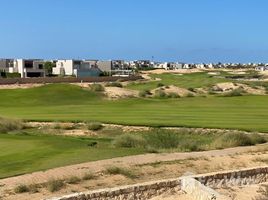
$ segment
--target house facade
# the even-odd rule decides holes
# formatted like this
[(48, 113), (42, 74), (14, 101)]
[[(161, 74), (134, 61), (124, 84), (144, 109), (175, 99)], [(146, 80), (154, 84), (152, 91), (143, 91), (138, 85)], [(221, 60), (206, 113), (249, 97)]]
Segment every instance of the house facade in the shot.
[(14, 63), (13, 67), (10, 67), (9, 70), (10, 73), (16, 73), (14, 72), (20, 73), (22, 78), (33, 77), (45, 77), (46, 73), (44, 67), (45, 62), (44, 60), (36, 59), (17, 59), (13, 61), (15, 62)]
[(0, 59), (0, 71), (5, 72), (9, 72), (14, 66), (14, 59)]
[(51, 72), (55, 75), (68, 76), (82, 77), (91, 76), (99, 76), (99, 75), (101, 72), (96, 65), (91, 62), (93, 61), (75, 60), (58, 60), (56, 63), (56, 67), (52, 69), (54, 70)]

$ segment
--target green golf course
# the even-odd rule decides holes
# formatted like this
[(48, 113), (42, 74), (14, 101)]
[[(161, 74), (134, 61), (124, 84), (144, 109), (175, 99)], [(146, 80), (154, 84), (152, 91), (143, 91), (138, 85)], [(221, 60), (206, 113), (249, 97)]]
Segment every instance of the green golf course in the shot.
[(259, 131), (268, 132), (268, 96), (256, 96), (252, 95), (232, 97), (225, 97), (213, 96), (171, 99), (141, 98), (134, 98), (122, 99), (113, 101), (104, 99), (100, 93), (93, 92), (87, 89), (83, 89), (77, 86), (66, 84), (50, 84), (38, 88), (6, 90), (0, 90), (0, 116), (35, 121), (97, 121), (105, 123), (111, 123), (129, 125), (164, 126), (175, 126), (198, 127), (238, 129), (252, 131)]

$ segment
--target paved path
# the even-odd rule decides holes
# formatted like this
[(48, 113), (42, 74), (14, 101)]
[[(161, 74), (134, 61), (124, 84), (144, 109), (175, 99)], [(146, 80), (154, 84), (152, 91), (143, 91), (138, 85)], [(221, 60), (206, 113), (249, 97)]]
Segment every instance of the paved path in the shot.
[(128, 166), (139, 165), (157, 162), (162, 161), (168, 161), (181, 160), (191, 158), (218, 156), (222, 156), (233, 155), (239, 153), (243, 153), (251, 151), (255, 151), (268, 150), (268, 143), (262, 145), (247, 147), (240, 147), (232, 148), (221, 150), (214, 150), (202, 152), (173, 153), (150, 154), (131, 156), (116, 158), (85, 163), (56, 168), (45, 171), (41, 171), (14, 177), (4, 179), (0, 179), (0, 194), (1, 190), (13, 188), (17, 185), (20, 184), (45, 183), (52, 178), (58, 179), (73, 176), (81, 176), (85, 174), (90, 172), (94, 173), (99, 172), (103, 170), (108, 166), (120, 165), (121, 166)]

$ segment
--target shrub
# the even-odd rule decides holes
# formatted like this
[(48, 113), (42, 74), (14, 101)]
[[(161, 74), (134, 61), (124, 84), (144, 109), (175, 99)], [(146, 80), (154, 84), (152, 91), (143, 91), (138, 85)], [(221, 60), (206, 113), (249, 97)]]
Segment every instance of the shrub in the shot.
[(144, 134), (144, 137), (147, 142), (147, 143), (151, 148), (160, 149), (168, 149), (177, 148), (179, 143), (179, 140), (178, 135), (172, 132), (160, 129), (155, 129), (152, 133)]
[(190, 93), (189, 93), (185, 96), (188, 97), (194, 97), (194, 94)]
[(100, 84), (91, 84), (90, 87), (91, 90), (95, 92), (103, 92), (105, 90), (103, 86)]
[(54, 192), (59, 191), (64, 185), (64, 181), (62, 180), (58, 180), (52, 179), (50, 180), (49, 180), (47, 184), (47, 188), (50, 192)]
[(38, 185), (36, 184), (32, 184), (28, 186), (30, 194), (31, 193), (38, 193), (39, 192), (38, 187)]
[(65, 181), (69, 184), (76, 184), (80, 182), (82, 180), (80, 178), (76, 176), (73, 176), (69, 178)]
[(159, 98), (165, 98), (166, 97), (166, 93), (164, 91), (160, 90), (156, 90), (155, 93), (154, 97)]
[(196, 90), (193, 88), (188, 88), (189, 91), (194, 92)]
[(151, 92), (148, 90), (143, 90), (139, 91), (139, 97), (146, 97), (147, 95), (151, 95)]
[(22, 193), (29, 192), (29, 190), (28, 186), (27, 186), (23, 184), (16, 186), (14, 190), (15, 193)]
[(247, 135), (243, 133), (225, 133), (216, 139), (212, 144), (213, 147), (217, 149), (230, 148), (230, 147), (243, 146), (247, 146), (252, 145), (254, 144), (252, 140), (249, 135)]
[(0, 116), (0, 132), (2, 133), (6, 133), (10, 131), (21, 130), (23, 127), (23, 123), (19, 120), (10, 119), (2, 118)]
[(81, 178), (84, 180), (90, 180), (95, 178), (95, 176), (91, 173), (88, 173), (84, 174), (85, 175)]
[(118, 87), (122, 88), (124, 86), (119, 82), (112, 82), (108, 83), (104, 86), (109, 87)]
[(87, 126), (88, 130), (95, 131), (101, 130), (103, 127), (104, 126), (100, 123), (96, 122), (90, 122), (92, 123), (88, 123)]
[(117, 147), (131, 148), (140, 147), (144, 147), (146, 144), (146, 142), (143, 137), (135, 134), (124, 134), (117, 136), (114, 140), (114, 145)]
[(223, 94), (222, 96), (226, 97), (241, 96), (244, 94), (242, 93), (246, 93), (244, 89), (240, 88), (236, 88), (238, 89), (235, 89), (230, 92)]
[(250, 134), (249, 136), (252, 141), (253, 144), (262, 144), (267, 142), (267, 139), (263, 136), (257, 133), (252, 133), (254, 134)]
[(119, 167), (114, 166), (110, 166), (112, 167), (108, 167), (106, 170), (106, 173), (109, 174), (113, 175), (117, 175), (119, 174), (132, 179), (137, 177), (137, 175), (131, 171), (131, 170)]
[(157, 86), (157, 87), (161, 87), (166, 86), (162, 83), (158, 83)]
[(170, 93), (166, 96), (169, 98), (180, 98), (180, 97), (177, 93), (173, 92)]

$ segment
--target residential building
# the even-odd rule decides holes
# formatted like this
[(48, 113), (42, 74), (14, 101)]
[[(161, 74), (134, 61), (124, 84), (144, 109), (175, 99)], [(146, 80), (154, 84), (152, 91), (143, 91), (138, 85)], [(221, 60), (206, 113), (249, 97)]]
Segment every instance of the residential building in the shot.
[(14, 59), (0, 59), (0, 71), (8, 72), (13, 69), (14, 65)]
[(258, 71), (268, 71), (268, 66), (259, 66), (255, 67), (255, 70)]
[(14, 60), (14, 64), (12, 68), (11, 66), (9, 69), (10, 74), (15, 72), (20, 73), (22, 78), (31, 77), (43, 77), (46, 75), (44, 67), (45, 62), (44, 60), (36, 59), (18, 59)]
[(76, 60), (58, 60), (56, 63), (56, 67), (54, 68), (52, 73), (55, 75), (70, 76), (82, 77), (91, 76), (99, 76), (101, 72), (98, 68), (92, 61)]

